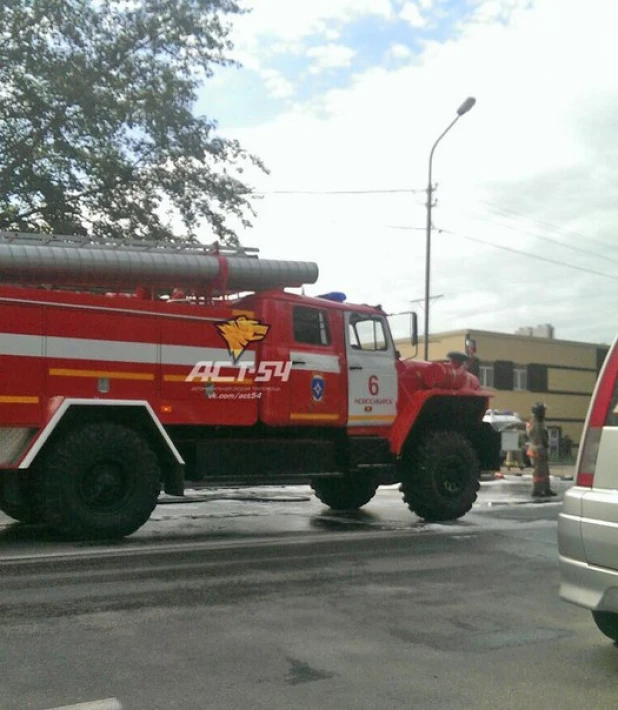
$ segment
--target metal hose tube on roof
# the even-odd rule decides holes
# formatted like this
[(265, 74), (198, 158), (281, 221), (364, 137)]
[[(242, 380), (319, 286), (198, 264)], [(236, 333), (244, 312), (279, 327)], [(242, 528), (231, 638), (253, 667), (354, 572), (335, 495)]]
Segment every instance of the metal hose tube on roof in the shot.
[[(0, 283), (50, 284), (58, 286), (123, 287), (139, 285), (171, 288), (179, 286), (200, 289), (219, 284), (222, 276), (220, 258), (210, 255), (144, 251), (133, 251), (126, 249), (22, 245), (24, 244), (0, 244)], [(318, 276), (317, 264), (307, 262), (265, 260), (243, 257), (235, 257), (227, 260), (228, 270), (227, 287), (236, 290), (257, 290), (314, 283)]]
[(267, 260), (240, 258), (235, 258), (228, 261), (229, 268), (228, 285), (229, 289), (250, 290), (262, 290), (270, 288), (300, 286), (304, 284), (311, 284), (317, 281), (319, 273), (317, 264), (310, 262)]

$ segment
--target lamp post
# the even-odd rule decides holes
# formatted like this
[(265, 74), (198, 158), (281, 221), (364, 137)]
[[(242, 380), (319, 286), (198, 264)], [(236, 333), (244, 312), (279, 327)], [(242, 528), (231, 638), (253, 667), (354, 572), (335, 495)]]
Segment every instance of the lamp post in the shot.
[(459, 119), (463, 115), (472, 109), (476, 102), (476, 98), (468, 97), (459, 107), (455, 118), (441, 134), (434, 143), (429, 156), (429, 161), (427, 193), (426, 248), (425, 275), (424, 350), (424, 360), (428, 361), (429, 329), (430, 283), (431, 243), (432, 215), (432, 198), (433, 194), (432, 177), (432, 163), (435, 150), (440, 141)]

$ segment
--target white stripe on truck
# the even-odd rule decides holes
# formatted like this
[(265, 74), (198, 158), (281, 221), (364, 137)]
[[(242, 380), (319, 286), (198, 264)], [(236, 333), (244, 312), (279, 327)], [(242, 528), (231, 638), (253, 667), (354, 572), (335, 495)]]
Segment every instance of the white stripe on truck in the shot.
[(339, 357), (335, 355), (325, 354), (306, 351), (290, 351), (290, 359), (293, 363), (292, 367), (296, 370), (304, 370), (317, 371), (331, 373), (340, 373), (340, 368)]
[[(72, 338), (52, 336), (47, 336), (45, 357), (56, 358), (86, 360), (95, 360), (113, 362), (130, 362), (146, 364), (155, 364), (157, 360), (157, 345), (149, 343)], [(0, 340), (0, 347), (4, 341)]]
[[(199, 361), (230, 362), (231, 367), (231, 359), (226, 347), (219, 348), (150, 343), (51, 336), (27, 335), (8, 333), (0, 333), (0, 355), (98, 361), (148, 364), (179, 365), (193, 366)], [(255, 352), (247, 351), (240, 357), (239, 362), (250, 364), (255, 363)], [(158, 354), (160, 348), (160, 360)]]

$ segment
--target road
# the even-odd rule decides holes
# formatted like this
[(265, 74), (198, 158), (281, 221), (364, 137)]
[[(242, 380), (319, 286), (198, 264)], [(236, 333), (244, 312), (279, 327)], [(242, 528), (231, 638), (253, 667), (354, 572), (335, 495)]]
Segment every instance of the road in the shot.
[[(153, 520), (127, 542), (92, 545), (63, 543), (34, 528), (7, 526), (0, 534), (0, 708), (42, 710), (67, 706), (104, 710), (156, 710), (165, 708), (266, 709), (513, 708), (614, 708), (618, 650), (595, 629), (589, 614), (559, 601), (555, 532), (559, 502), (533, 503), (528, 497), (530, 481), (509, 477), (484, 485), (478, 504), (466, 518), (449, 525), (427, 525), (407, 512), (394, 488), (382, 489), (366, 510), (354, 515), (337, 515), (307, 496), (307, 489), (209, 493), (207, 502), (161, 504)], [(562, 492), (570, 483), (555, 482)]]

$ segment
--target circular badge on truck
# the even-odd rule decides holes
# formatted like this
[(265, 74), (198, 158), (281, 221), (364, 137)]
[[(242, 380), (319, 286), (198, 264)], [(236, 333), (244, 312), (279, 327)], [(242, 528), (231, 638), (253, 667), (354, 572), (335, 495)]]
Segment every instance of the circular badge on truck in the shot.
[(324, 378), (320, 375), (313, 375), (311, 383), (312, 397), (315, 402), (319, 402), (323, 400), (325, 389), (325, 382)]

